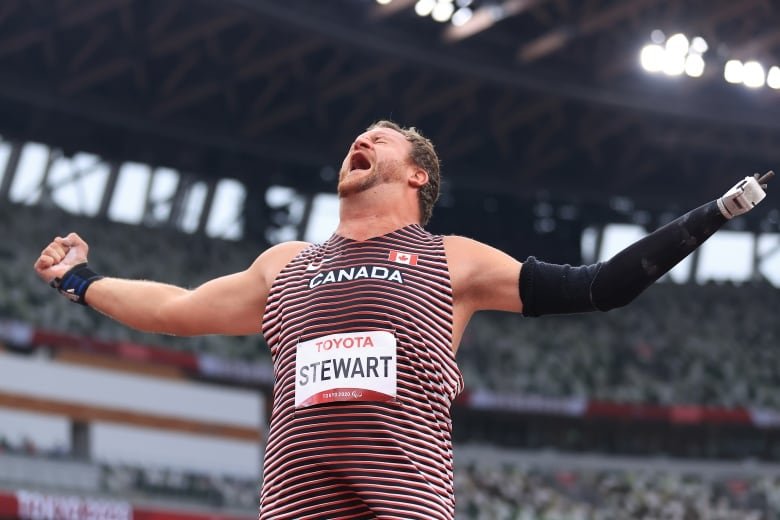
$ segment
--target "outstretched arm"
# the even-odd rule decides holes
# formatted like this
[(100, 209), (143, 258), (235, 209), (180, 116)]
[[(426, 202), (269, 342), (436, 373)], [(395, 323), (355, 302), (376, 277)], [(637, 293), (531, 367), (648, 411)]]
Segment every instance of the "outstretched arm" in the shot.
[(774, 173), (770, 171), (762, 177), (746, 177), (719, 198), (689, 212), (656, 230), (618, 253), (606, 262), (577, 267), (548, 264), (531, 257), (524, 262), (520, 283), (524, 316), (534, 316), (598, 310), (606, 311), (626, 305), (703, 243), (730, 219), (749, 211), (766, 196), (764, 183), (773, 177)]
[(447, 252), (450, 265), (456, 309), (456, 322), (460, 315), (467, 321), (472, 312), (479, 310), (504, 310), (517, 311), (529, 316), (600, 310), (605, 311), (627, 304), (699, 246), (730, 219), (750, 210), (765, 197), (765, 183), (774, 173), (770, 172), (762, 178), (746, 177), (720, 198), (691, 211), (644, 237), (605, 262), (577, 267), (545, 263), (531, 257), (521, 264), (507, 255), (481, 243), (460, 237), (447, 237)]
[(267, 295), (273, 280), (286, 263), (308, 244), (300, 242), (292, 242), (278, 245), (261, 254), (248, 269), (209, 281), (192, 290), (153, 281), (92, 277), (93, 273), (83, 270), (87, 260), (88, 246), (77, 234), (71, 233), (65, 238), (57, 237), (42, 252), (35, 264), (36, 271), (44, 281), (58, 285), (61, 291), (122, 323), (138, 330), (186, 336), (208, 334), (242, 335), (259, 332)]

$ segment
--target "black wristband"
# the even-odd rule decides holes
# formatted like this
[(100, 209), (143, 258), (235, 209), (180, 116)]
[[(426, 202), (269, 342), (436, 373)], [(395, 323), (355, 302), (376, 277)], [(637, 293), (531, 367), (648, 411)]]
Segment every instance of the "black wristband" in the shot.
[(103, 276), (99, 275), (90, 269), (86, 262), (77, 265), (68, 270), (62, 278), (56, 278), (50, 282), (50, 285), (73, 302), (86, 306), (85, 294), (88, 288), (93, 282), (103, 278)]

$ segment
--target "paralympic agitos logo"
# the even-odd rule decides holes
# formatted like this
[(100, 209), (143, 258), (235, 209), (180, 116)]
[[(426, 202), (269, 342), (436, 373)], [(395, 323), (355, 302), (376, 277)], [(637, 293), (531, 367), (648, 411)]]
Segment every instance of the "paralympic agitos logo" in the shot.
[(322, 285), (362, 279), (374, 279), (392, 281), (397, 283), (404, 284), (403, 276), (400, 270), (381, 266), (361, 266), (357, 267), (341, 268), (320, 272), (311, 278), (308, 285), (310, 289)]

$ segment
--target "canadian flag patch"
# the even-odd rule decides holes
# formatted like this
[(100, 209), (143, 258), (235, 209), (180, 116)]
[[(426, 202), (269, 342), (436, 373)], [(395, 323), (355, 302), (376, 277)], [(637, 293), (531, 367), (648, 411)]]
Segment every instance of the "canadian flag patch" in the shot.
[(394, 250), (390, 250), (388, 257), (388, 260), (394, 262), (409, 265), (417, 265), (418, 259), (418, 255)]

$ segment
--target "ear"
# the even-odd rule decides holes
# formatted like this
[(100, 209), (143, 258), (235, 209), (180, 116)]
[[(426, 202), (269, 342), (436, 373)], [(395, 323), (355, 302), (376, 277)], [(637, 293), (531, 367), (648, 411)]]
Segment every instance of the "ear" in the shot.
[(428, 183), (429, 179), (428, 173), (424, 169), (420, 168), (414, 168), (412, 173), (408, 180), (410, 186), (415, 188), (419, 188), (423, 186)]

